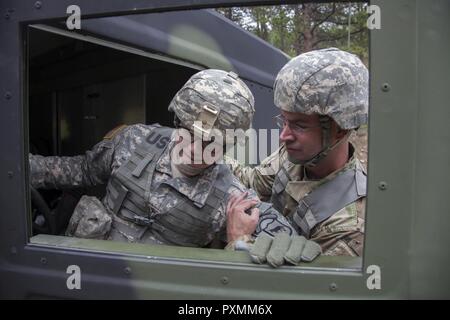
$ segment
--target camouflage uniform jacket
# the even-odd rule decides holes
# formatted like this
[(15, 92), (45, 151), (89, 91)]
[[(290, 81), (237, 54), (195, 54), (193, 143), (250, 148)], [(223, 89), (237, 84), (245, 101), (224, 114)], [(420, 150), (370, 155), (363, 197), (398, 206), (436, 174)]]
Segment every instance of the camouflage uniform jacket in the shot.
[[(364, 171), (363, 167), (355, 155), (354, 148), (350, 143), (351, 157), (343, 168), (332, 173), (323, 179), (314, 181), (307, 178), (304, 169), (301, 165), (294, 164), (287, 160), (287, 151), (283, 145), (275, 152), (263, 161), (259, 166), (253, 168), (240, 166), (237, 162), (231, 161), (231, 166), (234, 173), (241, 181), (245, 185), (254, 189), (257, 193), (261, 200), (266, 201), (270, 200), (272, 193), (272, 188), (275, 177), (281, 165), (283, 165), (288, 173), (289, 182), (286, 188), (283, 192), (283, 196), (285, 201), (285, 207), (282, 214), (291, 219), (302, 198), (324, 183), (331, 180), (341, 173), (347, 170), (358, 168)], [(337, 211), (324, 221), (318, 224), (311, 230), (310, 239), (320, 244), (325, 255), (339, 256), (337, 255), (362, 256), (364, 233), (365, 196), (356, 201)]]
[[(100, 184), (106, 184), (111, 176), (130, 158), (137, 147), (155, 126), (138, 124), (130, 126), (108, 135), (84, 155), (69, 157), (45, 157), (37, 155), (30, 155), (31, 184), (36, 188), (58, 189), (78, 187), (87, 187)], [(176, 180), (177, 191), (192, 201), (198, 203), (204, 203), (212, 189), (218, 170), (218, 166), (211, 166), (195, 179), (184, 177), (180, 179), (172, 176), (170, 152), (174, 144), (172, 140), (157, 162), (151, 184), (150, 202), (149, 206), (155, 209), (156, 214), (166, 211), (176, 205), (176, 199), (172, 199), (169, 195), (169, 187), (154, 188), (163, 181)], [(103, 203), (113, 217), (113, 228), (120, 230), (109, 235), (109, 239), (121, 241), (157, 243), (165, 243), (160, 239), (156, 239), (150, 230), (146, 230), (142, 227), (122, 219), (111, 212), (105, 197)], [(226, 207), (227, 197), (212, 214), (211, 225), (209, 229), (208, 240), (212, 240), (218, 235), (224, 240), (225, 231)], [(242, 193), (247, 189), (230, 173), (232, 182), (227, 194), (237, 191)], [(123, 233), (124, 227), (135, 230), (129, 234), (142, 234), (137, 238)], [(114, 228), (119, 225), (123, 228)]]

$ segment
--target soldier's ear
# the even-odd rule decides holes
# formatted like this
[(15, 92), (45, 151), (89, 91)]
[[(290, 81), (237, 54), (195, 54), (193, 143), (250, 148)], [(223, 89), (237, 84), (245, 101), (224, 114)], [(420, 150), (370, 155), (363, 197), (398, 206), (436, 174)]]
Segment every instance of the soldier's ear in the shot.
[(337, 139), (341, 139), (344, 138), (345, 134), (346, 136), (349, 130), (347, 130), (340, 128), (338, 124), (335, 121), (333, 125), (335, 126), (336, 136)]
[(338, 129), (337, 133), (339, 138), (343, 138), (346, 134), (347, 136), (347, 134), (349, 130), (345, 130), (340, 128), (339, 126)]
[(346, 129), (342, 129), (332, 118), (328, 118), (329, 120), (329, 130), (331, 137), (336, 139), (337, 140), (343, 139), (349, 132), (350, 131)]

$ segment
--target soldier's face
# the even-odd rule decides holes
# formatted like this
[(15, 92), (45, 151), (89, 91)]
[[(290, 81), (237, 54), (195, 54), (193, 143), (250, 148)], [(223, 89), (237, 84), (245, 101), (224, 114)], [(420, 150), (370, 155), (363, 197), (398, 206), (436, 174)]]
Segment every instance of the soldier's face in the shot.
[(320, 126), (319, 117), (317, 114), (309, 115), (291, 112), (281, 111), (281, 115), (283, 116), (285, 125), (284, 125), (280, 135), (280, 139), (285, 145), (290, 157), (294, 158), (301, 161), (307, 161), (322, 150), (322, 130)]
[(196, 169), (196, 171), (207, 168), (221, 158), (223, 153), (221, 146), (211, 141), (203, 141), (201, 137), (197, 137), (187, 130), (182, 128), (178, 131), (177, 145), (176, 147), (180, 157), (181, 162)]

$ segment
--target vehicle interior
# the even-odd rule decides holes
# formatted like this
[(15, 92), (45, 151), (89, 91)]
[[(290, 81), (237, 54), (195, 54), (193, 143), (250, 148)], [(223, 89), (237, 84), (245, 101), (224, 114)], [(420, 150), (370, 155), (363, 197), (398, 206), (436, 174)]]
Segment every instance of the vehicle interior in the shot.
[[(182, 65), (148, 58), (84, 41), (36, 29), (31, 27), (29, 31), (29, 89), (29, 115), (30, 153), (44, 155), (72, 156), (82, 154), (100, 141), (111, 130), (122, 124), (153, 123), (169, 126), (174, 122), (172, 116), (167, 110), (170, 100), (178, 90), (196, 70)], [(105, 186), (99, 186), (89, 190), (73, 189), (61, 191), (51, 190), (32, 190), (31, 196), (35, 207), (33, 211), (33, 225), (34, 233), (64, 234), (70, 215), (82, 194), (94, 195), (102, 199), (105, 192)]]

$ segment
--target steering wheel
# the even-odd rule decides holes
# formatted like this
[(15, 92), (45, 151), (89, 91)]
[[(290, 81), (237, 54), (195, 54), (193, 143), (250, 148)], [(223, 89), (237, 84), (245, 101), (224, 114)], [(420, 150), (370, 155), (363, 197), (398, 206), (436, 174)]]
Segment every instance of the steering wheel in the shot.
[(30, 185), (31, 199), (32, 205), (36, 208), (38, 212), (44, 216), (45, 220), (43, 225), (37, 224), (34, 220), (33, 216), (33, 231), (36, 231), (40, 233), (56, 234), (56, 219), (55, 215), (50, 208), (40, 193), (35, 188)]

